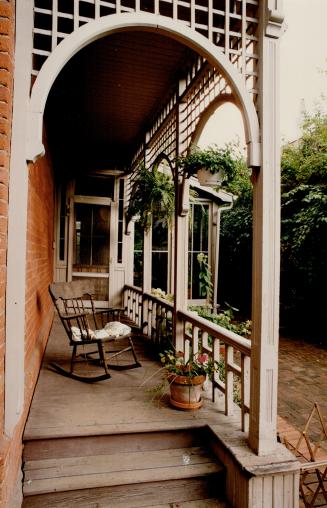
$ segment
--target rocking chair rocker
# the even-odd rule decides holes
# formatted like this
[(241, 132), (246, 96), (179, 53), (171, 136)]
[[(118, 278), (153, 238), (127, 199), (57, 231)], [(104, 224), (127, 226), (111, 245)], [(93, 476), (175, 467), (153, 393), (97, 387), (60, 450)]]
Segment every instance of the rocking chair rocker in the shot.
[[(131, 328), (122, 322), (122, 308), (113, 308), (97, 311), (91, 294), (85, 292), (84, 283), (80, 281), (73, 281), (68, 283), (54, 283), (49, 286), (49, 292), (69, 340), (69, 344), (73, 348), (69, 371), (55, 362), (50, 364), (56, 371), (63, 375), (79, 381), (90, 383), (104, 380), (110, 378), (109, 368), (119, 370), (135, 368), (141, 366), (137, 359), (132, 339)], [(74, 373), (74, 369), (77, 362), (84, 362), (84, 364), (93, 364), (103, 367), (105, 373), (101, 375), (86, 375)], [(130, 351), (135, 362), (126, 364), (113, 364), (108, 362), (120, 355)], [(108, 343), (114, 344), (117, 348), (110, 351), (106, 349)], [(87, 350), (91, 345), (96, 346), (96, 350)], [(83, 348), (83, 353), (77, 354), (78, 348)]]

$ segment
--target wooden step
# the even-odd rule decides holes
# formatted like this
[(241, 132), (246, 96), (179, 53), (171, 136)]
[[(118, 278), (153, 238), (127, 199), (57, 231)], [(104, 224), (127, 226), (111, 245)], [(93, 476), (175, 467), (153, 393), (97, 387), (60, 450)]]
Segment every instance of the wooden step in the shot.
[(24, 468), (24, 479), (23, 490), (25, 496), (60, 491), (65, 491), (110, 486), (188, 478), (220, 473), (223, 469), (203, 447), (193, 447), (141, 452), (134, 452), (116, 453), (108, 455), (101, 455), (55, 459), (34, 460), (26, 462)]
[(62, 492), (24, 497), (23, 508), (118, 508), (214, 508), (228, 508), (227, 504), (216, 496), (221, 489), (215, 477), (200, 477), (196, 478), (175, 480), (118, 486)]
[(206, 440), (204, 427), (196, 429), (185, 429), (170, 431), (163, 431), (140, 433), (134, 433), (107, 435), (75, 437), (29, 440), (24, 442), (24, 461), (27, 462), (32, 460), (54, 458), (76, 457), (80, 456), (99, 455), (131, 451), (131, 452), (192, 447), (201, 446)]

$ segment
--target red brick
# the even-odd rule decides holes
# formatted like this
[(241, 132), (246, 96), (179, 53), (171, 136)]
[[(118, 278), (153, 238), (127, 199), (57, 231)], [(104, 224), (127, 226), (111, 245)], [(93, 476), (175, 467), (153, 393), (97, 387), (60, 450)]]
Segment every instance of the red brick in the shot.
[(6, 69), (12, 72), (13, 68), (13, 64), (11, 55), (9, 53), (5, 52), (0, 52), (0, 68), (2, 69)]
[(7, 87), (4, 86), (0, 84), (0, 101), (4, 101), (3, 102), (8, 104), (11, 99), (11, 94), (12, 94), (11, 90)]
[(0, 35), (5, 34), (3, 35), (7, 35), (11, 32), (12, 28), (12, 23), (11, 19), (3, 17), (1, 18), (0, 19)]
[(1, 118), (0, 119), (0, 133), (8, 135), (6, 134), (9, 132), (9, 128), (10, 126), (8, 120)]
[[(10, 72), (6, 69), (0, 69), (0, 84), (5, 86), (7, 87), (11, 85), (12, 81), (12, 76)], [(1, 47), (1, 36), (0, 38), (0, 49)]]
[(8, 168), (9, 163), (9, 159), (8, 152), (6, 151), (0, 150), (0, 185), (1, 183), (6, 184), (8, 184), (9, 176), (9, 174), (6, 168)]
[(10, 118), (11, 116), (11, 111), (7, 102), (0, 102), (0, 117), (5, 118)]
[(13, 6), (14, 2), (11, 2), (7, 0), (0, 0), (0, 16), (3, 17), (11, 17), (13, 13)]
[(9, 141), (8, 136), (0, 132), (0, 150), (9, 150), (10, 145)]
[(13, 53), (14, 45), (12, 39), (9, 35), (0, 35), (0, 51), (3, 52), (11, 54)]

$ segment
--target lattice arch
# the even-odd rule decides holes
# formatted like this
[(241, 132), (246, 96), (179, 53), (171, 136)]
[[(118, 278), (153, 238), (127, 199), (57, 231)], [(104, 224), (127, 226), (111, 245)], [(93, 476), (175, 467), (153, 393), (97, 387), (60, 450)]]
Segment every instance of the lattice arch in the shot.
[[(41, 69), (33, 86), (29, 110), (29, 127), (28, 131), (29, 137), (27, 144), (27, 160), (34, 160), (44, 153), (42, 138), (43, 112), (48, 94), (55, 79), (64, 66), (74, 54), (88, 44), (97, 39), (122, 30), (154, 30), (166, 36), (174, 38), (196, 50), (202, 57), (202, 62), (205, 68), (207, 59), (213, 67), (210, 68), (220, 72), (215, 77), (215, 72), (207, 69), (209, 81), (218, 86), (220, 92), (227, 86), (233, 93), (239, 105), (243, 115), (248, 147), (248, 163), (252, 166), (260, 166), (259, 123), (255, 105), (245, 85), (244, 79), (221, 51), (217, 51), (215, 46), (204, 37), (178, 21), (169, 20), (162, 16), (156, 16), (152, 14), (138, 13), (107, 16), (97, 20), (92, 23), (87, 23), (74, 32), (58, 45), (47, 59)], [(193, 69), (186, 81), (186, 86), (195, 74)], [(186, 138), (190, 136), (195, 126), (191, 127), (186, 134)], [(195, 69), (197, 74), (200, 69)], [(223, 75), (223, 80), (218, 76)]]
[(255, 99), (258, 92), (257, 83), (259, 4), (259, 0), (111, 0), (34, 0), (33, 57), (33, 75), (37, 75), (47, 58), (64, 39), (82, 26), (102, 17), (118, 14), (139, 13), (149, 13), (167, 18), (179, 22), (204, 36), (224, 54), (243, 77), (248, 91), (253, 94)]

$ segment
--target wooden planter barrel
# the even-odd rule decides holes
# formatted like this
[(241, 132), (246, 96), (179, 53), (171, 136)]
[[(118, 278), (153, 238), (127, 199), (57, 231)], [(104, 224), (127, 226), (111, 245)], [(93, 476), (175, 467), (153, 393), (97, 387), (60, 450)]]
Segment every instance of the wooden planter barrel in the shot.
[(168, 375), (168, 380), (170, 387), (170, 403), (175, 407), (185, 410), (199, 409), (202, 405), (202, 401), (201, 394), (203, 385), (206, 379), (206, 375), (201, 375), (193, 377), (171, 374)]

